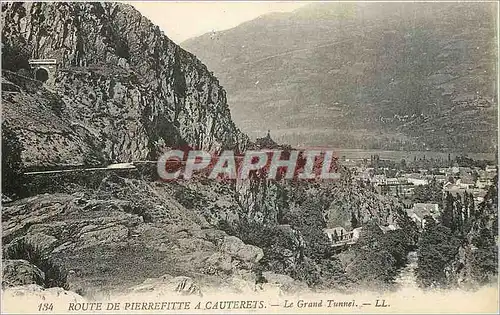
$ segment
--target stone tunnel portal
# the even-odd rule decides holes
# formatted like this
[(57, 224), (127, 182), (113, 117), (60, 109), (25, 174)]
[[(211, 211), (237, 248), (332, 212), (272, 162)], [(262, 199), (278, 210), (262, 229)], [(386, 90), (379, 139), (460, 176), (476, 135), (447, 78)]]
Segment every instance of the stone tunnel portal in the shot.
[(28, 61), (32, 70), (33, 70), (34, 78), (35, 79), (44, 83), (44, 84), (52, 86), (55, 82), (55, 78), (57, 67), (57, 59), (32, 59)]

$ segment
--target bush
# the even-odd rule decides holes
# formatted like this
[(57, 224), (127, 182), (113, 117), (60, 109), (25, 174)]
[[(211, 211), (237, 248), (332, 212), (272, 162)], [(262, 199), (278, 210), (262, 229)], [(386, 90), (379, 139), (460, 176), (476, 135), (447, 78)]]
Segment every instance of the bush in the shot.
[(361, 248), (357, 250), (354, 262), (348, 273), (348, 276), (363, 286), (378, 288), (390, 283), (394, 280), (397, 270), (396, 265), (396, 261), (389, 251), (379, 248), (375, 249), (369, 248)]
[(388, 231), (385, 235), (376, 222), (370, 221), (363, 226), (363, 232), (357, 243), (351, 250), (354, 257), (347, 271), (347, 275), (359, 285), (368, 289), (378, 289), (387, 287), (392, 284), (397, 274), (398, 270), (404, 266), (407, 262), (407, 255), (410, 250), (412, 239), (412, 235), (407, 235), (406, 231), (400, 230)]
[(44, 288), (56, 287), (60, 287), (68, 291), (68, 286), (67, 279), (68, 273), (51, 259), (45, 256), (41, 249), (27, 242), (23, 238), (11, 244), (7, 248), (5, 256), (6, 259), (22, 259), (27, 261), (39, 268), (45, 275)]
[(23, 148), (21, 143), (14, 131), (5, 122), (2, 125), (2, 193), (11, 198), (19, 197), (22, 190), (23, 180), (23, 167), (21, 155)]
[(425, 287), (446, 287), (449, 285), (445, 271), (445, 267), (452, 262), (458, 252), (460, 241), (456, 236), (454, 236), (450, 229), (434, 221), (432, 217), (426, 216), (426, 223), (425, 228), (419, 241), (418, 252), (418, 266), (416, 274), (420, 286)]
[(2, 42), (2, 65), (3, 69), (9, 70), (14, 72), (20, 69), (31, 69), (28, 61), (30, 57), (30, 52), (28, 48), (19, 46), (13, 45), (9, 42)]

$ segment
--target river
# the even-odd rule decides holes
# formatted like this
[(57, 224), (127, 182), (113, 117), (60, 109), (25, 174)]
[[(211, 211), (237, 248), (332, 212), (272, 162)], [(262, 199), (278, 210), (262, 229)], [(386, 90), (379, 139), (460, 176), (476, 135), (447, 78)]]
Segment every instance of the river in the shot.
[(418, 265), (418, 257), (416, 251), (408, 252), (408, 262), (406, 266), (400, 270), (398, 275), (396, 276), (395, 283), (400, 289), (413, 289), (418, 287), (416, 280), (416, 269)]

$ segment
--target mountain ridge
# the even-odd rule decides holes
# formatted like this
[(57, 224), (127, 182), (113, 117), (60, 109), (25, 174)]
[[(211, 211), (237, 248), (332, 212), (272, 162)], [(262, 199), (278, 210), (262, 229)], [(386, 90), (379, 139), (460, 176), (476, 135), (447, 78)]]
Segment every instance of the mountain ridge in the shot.
[(399, 150), (425, 150), (479, 152), (492, 152), (496, 145), (496, 92), (495, 83), (496, 55), (494, 46), (495, 32), (494, 4), (439, 4), (363, 3), (353, 4), (319, 3), (305, 6), (290, 13), (265, 15), (231, 29), (211, 34), (207, 34), (184, 41), (180, 45), (195, 54), (212, 69), (226, 89), (236, 123), (250, 136), (257, 137), (269, 128), (292, 145), (303, 144), (353, 148)]

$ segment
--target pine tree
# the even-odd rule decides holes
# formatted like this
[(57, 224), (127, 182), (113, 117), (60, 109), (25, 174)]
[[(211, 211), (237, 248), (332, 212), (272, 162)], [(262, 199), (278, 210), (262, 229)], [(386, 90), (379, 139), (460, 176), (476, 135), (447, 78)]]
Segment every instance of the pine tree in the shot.
[(463, 213), (463, 209), (460, 195), (459, 194), (456, 198), (454, 205), (454, 214), (455, 212), (454, 219), (455, 222), (454, 227), (454, 232), (455, 230), (462, 231), (463, 230), (464, 222)]
[(454, 197), (448, 192), (446, 193), (444, 209), (442, 213), (441, 212), (440, 222), (445, 226), (451, 229), (454, 225)]
[(351, 225), (352, 229), (354, 229), (358, 227), (359, 227), (359, 222), (354, 213), (354, 211), (351, 211)]
[(469, 193), (469, 217), (474, 218), (475, 218), (476, 214), (474, 198), (472, 194), (473, 193)]
[(469, 195), (466, 191), (464, 194), (463, 215), (464, 215), (464, 224), (468, 223), (469, 219), (469, 210), (470, 212), (469, 205)]
[(437, 286), (441, 287), (447, 285), (447, 279), (444, 271), (446, 267), (458, 252), (459, 241), (453, 234), (449, 228), (435, 222), (431, 216), (425, 216), (426, 225), (419, 241), (418, 252), (418, 258), (419, 264), (416, 273), (419, 284), (424, 287)]

